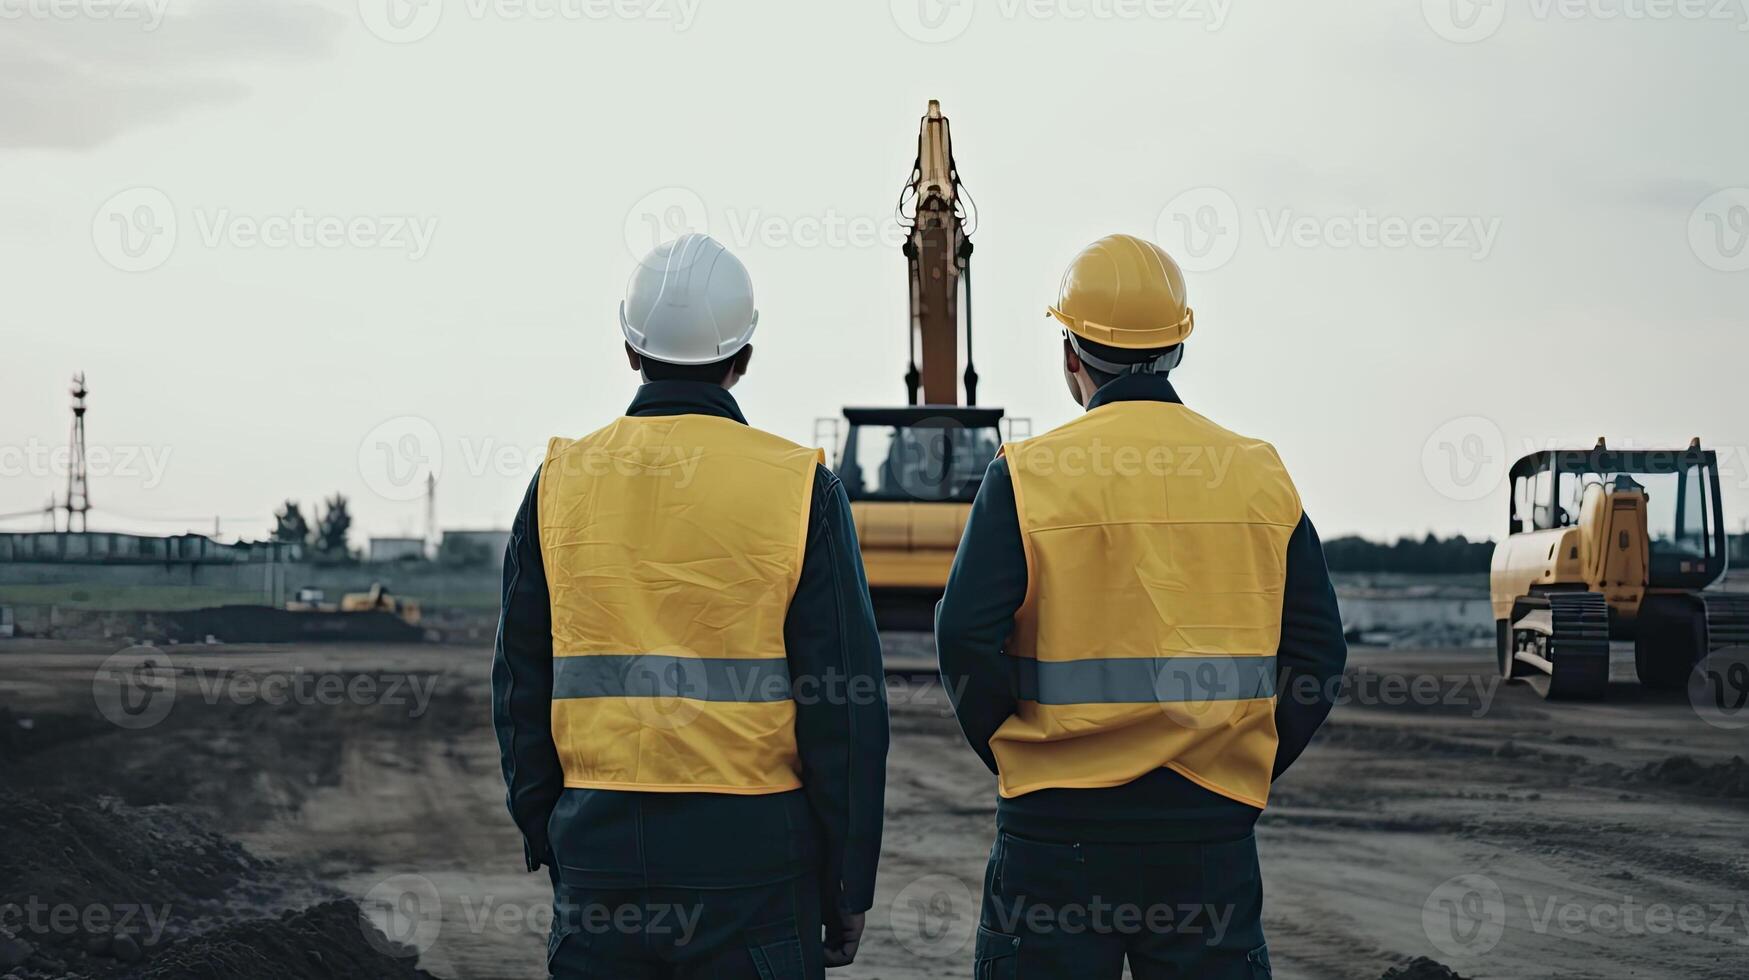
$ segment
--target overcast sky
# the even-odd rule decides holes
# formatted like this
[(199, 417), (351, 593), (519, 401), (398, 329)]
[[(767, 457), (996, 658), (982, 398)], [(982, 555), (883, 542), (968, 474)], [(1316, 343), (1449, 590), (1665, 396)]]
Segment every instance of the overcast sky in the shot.
[(621, 356), (615, 309), (637, 250), (688, 227), (720, 237), (750, 266), (762, 311), (753, 372), (736, 393), (752, 422), (803, 442), (843, 405), (903, 401), (905, 282), (890, 206), (914, 156), (917, 120), (930, 97), (943, 101), (964, 178), (978, 205), (975, 309), (982, 399), (1045, 428), (1070, 419), (1054, 327), (1042, 317), (1066, 262), (1087, 242), (1119, 230), (1157, 239), (1184, 262), (1199, 326), (1175, 381), (1197, 411), (1280, 447), (1323, 534), (1501, 533), (1508, 457), (1558, 442), (1684, 443), (1695, 434), (1724, 451), (1732, 528), (1749, 516), (1749, 104), (1749, 19), (1738, 0), (1472, 2), (1468, 0), (1004, 0), (722, 3), (711, 0), (167, 0), (0, 0), (0, 515), (34, 508), (61, 489), (69, 375), (83, 369), (91, 386), (93, 528), (166, 532), (192, 528), (260, 536), (280, 501), (347, 493), (364, 532), (422, 532), (418, 458), (436, 460), (442, 527), (505, 526), (550, 434), (583, 435), (622, 411), (636, 385)]

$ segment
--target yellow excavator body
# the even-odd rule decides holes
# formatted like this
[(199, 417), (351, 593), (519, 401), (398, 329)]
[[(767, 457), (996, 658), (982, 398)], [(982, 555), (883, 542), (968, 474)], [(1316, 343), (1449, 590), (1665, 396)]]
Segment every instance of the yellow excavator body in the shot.
[(1649, 589), (1649, 548), (1647, 496), (1643, 488), (1608, 489), (1594, 483), (1585, 489), (1579, 519), (1574, 526), (1513, 535), (1496, 547), (1491, 570), (1491, 598), (1496, 620), (1509, 617), (1513, 603), (1536, 588), (1575, 587), (1603, 595), (1613, 615), (1634, 619)]
[(870, 589), (931, 590), (938, 592), (943, 589), (971, 510), (970, 504), (947, 502), (898, 502), (862, 501), (851, 504)]
[(419, 602), (393, 595), (379, 583), (373, 583), (367, 592), (343, 594), (339, 607), (340, 612), (386, 612), (396, 616), (410, 625), (417, 625), (422, 617)]

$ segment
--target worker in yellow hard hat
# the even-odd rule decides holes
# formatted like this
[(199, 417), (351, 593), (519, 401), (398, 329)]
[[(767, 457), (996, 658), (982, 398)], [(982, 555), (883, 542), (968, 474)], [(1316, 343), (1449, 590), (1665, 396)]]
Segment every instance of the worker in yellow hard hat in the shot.
[(1084, 415), (1042, 436), (1005, 446), (983, 480), (936, 617), (939, 662), (963, 732), (998, 779), (998, 837), (991, 855), (976, 950), (977, 975), (1119, 978), (1127, 961), (1132, 976), (1248, 980), (1270, 974), (1260, 919), (1262, 898), (1253, 828), (1275, 780), (1299, 756), (1329, 712), (1347, 653), (1341, 622), (1318, 536), (1276, 451), (1265, 442), (1232, 433), (1183, 405), (1169, 380), (1196, 325), (1181, 271), (1165, 250), (1130, 235), (1112, 235), (1090, 245), (1071, 262), (1049, 316), (1063, 329), (1063, 374)]
[(854, 960), (872, 895), (881, 839), (888, 723), (879, 640), (847, 495), (817, 451), (749, 426), (730, 391), (748, 372), (758, 317), (747, 269), (709, 236), (690, 234), (657, 247), (634, 269), (619, 316), (628, 364), (644, 381), (625, 414), (580, 439), (554, 438), (515, 520), (505, 561), (503, 605), (493, 670), (494, 714), (511, 812), (525, 839), (528, 871), (547, 866), (556, 891), (547, 969), (556, 977), (745, 980), (816, 977)]

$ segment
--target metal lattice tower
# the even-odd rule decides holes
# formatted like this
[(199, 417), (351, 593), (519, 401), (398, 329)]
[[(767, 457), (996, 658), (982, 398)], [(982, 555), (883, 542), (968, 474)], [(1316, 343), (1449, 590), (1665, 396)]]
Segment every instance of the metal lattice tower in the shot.
[(85, 400), (88, 394), (84, 376), (81, 372), (74, 375), (71, 393), (73, 400), (73, 418), (71, 440), (71, 457), (69, 463), (67, 488), (64, 506), (66, 514), (66, 530), (71, 533), (76, 516), (80, 533), (88, 530), (87, 519), (90, 503), (87, 473), (87, 457), (84, 418), (87, 408)]

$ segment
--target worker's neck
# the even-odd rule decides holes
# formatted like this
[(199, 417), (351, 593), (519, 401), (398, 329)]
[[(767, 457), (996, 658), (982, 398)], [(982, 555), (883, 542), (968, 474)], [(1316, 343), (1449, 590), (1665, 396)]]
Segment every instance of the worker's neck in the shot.
[(1086, 411), (1117, 402), (1130, 401), (1162, 401), (1172, 403), (1181, 403), (1178, 395), (1165, 374), (1153, 372), (1122, 375), (1094, 388), (1083, 403)]

